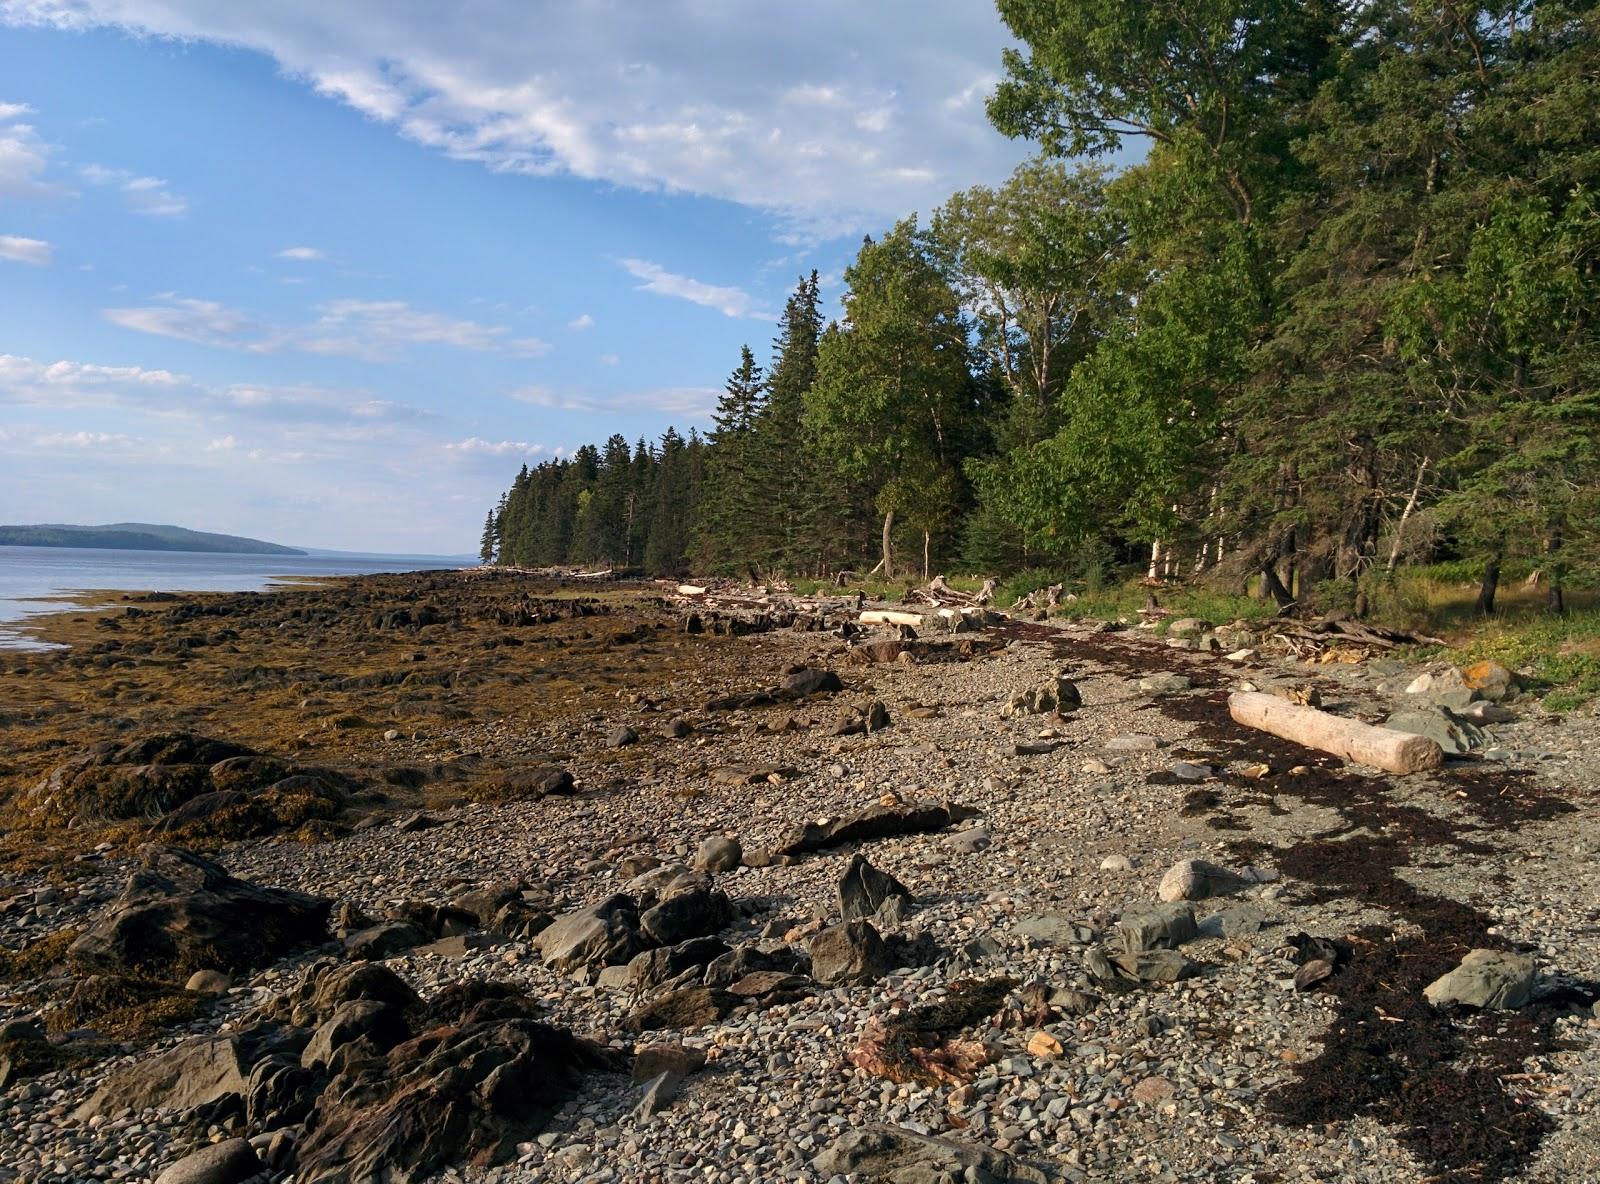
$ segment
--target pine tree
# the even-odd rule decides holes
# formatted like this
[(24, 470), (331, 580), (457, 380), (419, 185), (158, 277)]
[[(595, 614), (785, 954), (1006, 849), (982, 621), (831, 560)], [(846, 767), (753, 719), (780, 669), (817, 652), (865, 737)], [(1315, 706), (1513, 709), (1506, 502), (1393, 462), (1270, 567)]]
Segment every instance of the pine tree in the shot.
[(710, 573), (734, 572), (742, 562), (747, 562), (757, 527), (759, 476), (754, 463), (753, 430), (763, 406), (764, 391), (761, 368), (757, 366), (749, 346), (741, 347), (741, 364), (730, 375), (713, 417), (715, 426), (710, 437), (712, 448), (706, 467), (704, 495), (694, 528), (693, 551), (697, 565)]

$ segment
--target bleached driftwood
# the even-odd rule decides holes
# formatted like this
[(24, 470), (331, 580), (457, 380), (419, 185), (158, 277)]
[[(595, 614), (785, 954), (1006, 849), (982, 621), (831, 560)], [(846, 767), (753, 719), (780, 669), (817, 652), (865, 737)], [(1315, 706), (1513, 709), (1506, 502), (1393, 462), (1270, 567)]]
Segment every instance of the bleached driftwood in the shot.
[(1296, 704), (1274, 695), (1258, 692), (1237, 692), (1229, 696), (1229, 713), (1236, 722), (1302, 745), (1392, 773), (1407, 774), (1439, 767), (1444, 759), (1440, 746), (1430, 739), (1335, 716), (1312, 707)]
[(707, 593), (708, 589), (704, 586), (689, 584), (679, 584), (676, 589), (677, 593), (684, 596), (703, 596)]
[(920, 627), (924, 624), (924, 618), (919, 614), (886, 610), (869, 610), (860, 614), (859, 620), (862, 625), (886, 625)]

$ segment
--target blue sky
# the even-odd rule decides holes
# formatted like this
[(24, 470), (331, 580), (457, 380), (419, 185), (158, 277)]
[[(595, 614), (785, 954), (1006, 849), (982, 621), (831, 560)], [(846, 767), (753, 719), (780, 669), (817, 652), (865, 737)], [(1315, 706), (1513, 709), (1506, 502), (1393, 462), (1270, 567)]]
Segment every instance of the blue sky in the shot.
[(485, 511), (518, 468), (620, 431), (630, 438), (706, 424), (719, 387), (747, 341), (764, 360), (783, 301), (799, 274), (818, 268), (830, 300), (860, 238), (969, 184), (999, 181), (1027, 151), (989, 129), (982, 110), (1007, 34), (987, 5), (699, 0), (479, 0), (468, 7), (421, 0), (0, 0), (0, 522), (154, 520), (346, 550), (471, 551)]

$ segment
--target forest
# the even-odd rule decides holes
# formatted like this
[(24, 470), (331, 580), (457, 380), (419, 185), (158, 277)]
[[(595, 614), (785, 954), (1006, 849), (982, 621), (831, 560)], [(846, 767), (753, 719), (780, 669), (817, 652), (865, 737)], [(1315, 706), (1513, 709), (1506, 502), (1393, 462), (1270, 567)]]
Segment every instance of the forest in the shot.
[(970, 188), (865, 240), (844, 276), (843, 319), (824, 324), (815, 272), (790, 295), (768, 359), (745, 347), (729, 375), (710, 431), (630, 443), (620, 436), (520, 472), (484, 523), (484, 560), (530, 567), (579, 564), (771, 578), (1007, 572), (1040, 567), (1252, 585), (1274, 600), (1365, 613), (1377, 587), (1406, 565), (1448, 560), (1471, 567), (1481, 612), (1493, 612), (1503, 570), (1536, 568), (1551, 612), (1600, 575), (1600, 351), (1595, 330), (1600, 284), (1600, 8), (1593, 4), (1170, 0), (999, 0), (999, 15), (1018, 41), (987, 104), (993, 126), (1039, 150), (1000, 186)]

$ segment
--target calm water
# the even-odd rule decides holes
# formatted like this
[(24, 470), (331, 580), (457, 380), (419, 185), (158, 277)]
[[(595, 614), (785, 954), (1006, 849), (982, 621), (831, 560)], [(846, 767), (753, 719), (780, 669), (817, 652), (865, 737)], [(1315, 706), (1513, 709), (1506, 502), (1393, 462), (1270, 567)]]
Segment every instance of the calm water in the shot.
[(243, 591), (263, 589), (284, 577), (345, 575), (460, 567), (464, 561), (437, 557), (380, 555), (328, 556), (274, 556), (0, 546), (0, 648), (36, 645), (15, 624), (31, 614), (60, 611), (67, 606), (50, 598), (87, 591)]

